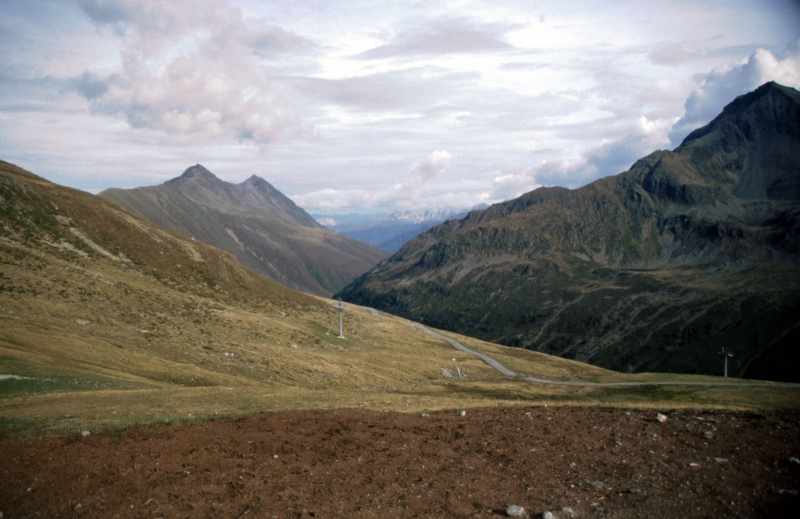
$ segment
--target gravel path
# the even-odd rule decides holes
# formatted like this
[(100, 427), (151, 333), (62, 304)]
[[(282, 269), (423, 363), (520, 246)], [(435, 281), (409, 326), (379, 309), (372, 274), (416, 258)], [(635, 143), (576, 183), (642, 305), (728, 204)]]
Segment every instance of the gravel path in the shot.
[[(561, 381), (538, 378), (517, 373), (504, 366), (494, 359), (484, 354), (477, 352), (466, 347), (455, 340), (433, 331), (421, 324), (409, 321), (410, 326), (414, 327), (430, 335), (445, 341), (457, 350), (476, 356), (490, 366), (505, 376), (512, 377), (532, 383), (572, 386), (607, 387), (642, 386), (735, 386), (772, 387), (777, 386), (796, 387), (800, 384), (773, 382), (768, 383), (760, 382), (704, 382), (682, 381), (642, 381), (620, 382), (605, 382), (601, 383), (580, 381)], [(382, 316), (379, 312), (372, 308), (367, 308), (373, 316)]]

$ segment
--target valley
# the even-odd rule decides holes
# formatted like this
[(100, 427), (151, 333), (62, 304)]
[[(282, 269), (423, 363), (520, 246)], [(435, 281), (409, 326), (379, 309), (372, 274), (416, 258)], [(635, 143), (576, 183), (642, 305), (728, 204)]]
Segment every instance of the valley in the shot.
[[(328, 333), (338, 312), (330, 300), (297, 292), (255, 274), (224, 252), (160, 228), (96, 196), (57, 186), (4, 162), (0, 195), (6, 200), (0, 254), (3, 275), (0, 296), (0, 373), (11, 377), (1, 381), (0, 419), (8, 435), (36, 432), (68, 432), (279, 411), (352, 407), (413, 412), (505, 405), (581, 404), (643, 406), (792, 407), (799, 396), (794, 386), (744, 384), (723, 390), (714, 386), (612, 387), (580, 387), (534, 384), (506, 377), (479, 359), (399, 319), (350, 304), (345, 312), (345, 340)], [(505, 347), (458, 335), (449, 337), (524, 376), (562, 381), (582, 380), (594, 382), (655, 379), (657, 375), (626, 375), (541, 353)], [(704, 378), (670, 376), (670, 380), (713, 380)]]
[(719, 353), (723, 347), (733, 351), (729, 372), (744, 378), (798, 381), (800, 354), (800, 251), (799, 247), (800, 211), (796, 186), (800, 184), (800, 92), (771, 82), (731, 102), (714, 121), (690, 134), (675, 151), (657, 151), (637, 161), (628, 171), (600, 179), (581, 188), (542, 187), (514, 199), (442, 224), (412, 239), (395, 254), (336, 294), (347, 301), (368, 306), (435, 327), (510, 346), (526, 348), (629, 373), (652, 372), (719, 374)]
[[(548, 248), (517, 221), (556, 199), (566, 211), (571, 194), (561, 189), (543, 190), (429, 230), (385, 261), (402, 287), (365, 300), (376, 307), (400, 309), (394, 315), (348, 302), (344, 311), (344, 339), (336, 336), (338, 309), (333, 299), (295, 290), (256, 273), (227, 252), (159, 226), (101, 197), (59, 186), (8, 163), (0, 161), (0, 461), (7, 468), (0, 477), (0, 512), (10, 517), (44, 515), (170, 517), (198, 514), (270, 513), (272, 517), (372, 516), (380, 510), (399, 517), (504, 515), (511, 505), (557, 516), (670, 517), (691, 512), (704, 516), (795, 515), (800, 474), (795, 461), (800, 385), (765, 381), (781, 371), (762, 364), (770, 358), (789, 371), (797, 308), (793, 201), (771, 210), (771, 223), (742, 230), (763, 245), (787, 260), (748, 265), (734, 224), (721, 236), (722, 250), (705, 252), (731, 258), (713, 270), (694, 260), (684, 265), (625, 263), (640, 248), (581, 249), (573, 254), (533, 255), (524, 263), (512, 249), (482, 257), (478, 252), (510, 241)], [(525, 346), (527, 323), (545, 321), (537, 336), (542, 352), (485, 341), (476, 331), (497, 333), (504, 320), (503, 342)], [(735, 345), (734, 378), (720, 379), (716, 347)], [(677, 337), (704, 348), (668, 350), (683, 369), (664, 362), (663, 337)], [(586, 350), (596, 363), (638, 362), (633, 369), (613, 370), (579, 361)], [(634, 356), (620, 347), (637, 334), (642, 345)], [(506, 311), (492, 315), (475, 303), (487, 300)], [(482, 243), (448, 236), (461, 228)], [(421, 324), (403, 317), (427, 308)], [(745, 346), (754, 340), (761, 345), (748, 361)], [(415, 258), (411, 271), (396, 270), (403, 259)], [(453, 332), (454, 323), (466, 324), (471, 336)], [(446, 286), (429, 269), (443, 267)], [(673, 374), (643, 370), (651, 364)], [(531, 301), (547, 312), (531, 313)]]

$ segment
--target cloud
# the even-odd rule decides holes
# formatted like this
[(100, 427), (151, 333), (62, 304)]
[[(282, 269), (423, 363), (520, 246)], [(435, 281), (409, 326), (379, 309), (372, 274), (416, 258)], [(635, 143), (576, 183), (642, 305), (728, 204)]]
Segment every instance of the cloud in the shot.
[(411, 199), (431, 180), (436, 176), (443, 172), (452, 159), (452, 155), (446, 151), (434, 151), (427, 159), (411, 168), (409, 180), (405, 183), (394, 186), (395, 198), (404, 199)]
[(275, 26), (249, 26), (243, 19), (241, 11), (222, 0), (203, 0), (199, 2), (166, 2), (147, 0), (81, 0), (80, 4), (91, 20), (101, 27), (110, 26), (121, 41), (121, 70), (103, 76), (88, 70), (70, 82), (75, 90), (89, 101), (93, 113), (125, 117), (130, 127), (158, 130), (181, 142), (210, 140), (220, 137), (233, 137), (262, 146), (275, 141), (309, 133), (311, 129), (299, 119), (292, 106), (293, 101), (286, 88), (260, 66), (260, 60), (308, 47), (308, 42)]
[(420, 193), (429, 182), (446, 170), (452, 160), (452, 156), (448, 151), (433, 151), (429, 157), (410, 168), (406, 182), (372, 190), (358, 189), (325, 189), (292, 197), (293, 201), (302, 207), (318, 211), (328, 211), (357, 208), (377, 208), (388, 209), (392, 207), (404, 207), (411, 208), (428, 206), (428, 201), (420, 199)]
[(690, 94), (685, 103), (685, 115), (677, 121), (669, 135), (672, 145), (677, 146), (693, 130), (709, 122), (721, 112), (724, 107), (736, 97), (751, 91), (766, 82), (773, 81), (796, 88), (800, 87), (800, 38), (791, 42), (783, 53), (777, 56), (765, 49), (758, 49), (746, 59), (736, 63), (732, 66), (723, 66), (695, 78), (701, 85)]
[(412, 30), (399, 33), (391, 43), (373, 48), (357, 56), (364, 59), (381, 59), (402, 56), (413, 56), (467, 53), (510, 50), (515, 47), (502, 40), (503, 34), (510, 31), (512, 27), (489, 24), (474, 24), (464, 19), (451, 19), (434, 23), (422, 30)]
[(87, 71), (79, 76), (67, 82), (67, 86), (73, 88), (84, 97), (90, 101), (99, 98), (108, 91), (108, 79)]
[(537, 181), (531, 171), (511, 170), (502, 172), (494, 178), (489, 192), (481, 195), (481, 201), (485, 203), (491, 203), (509, 200), (520, 196), (541, 186)]
[(330, 79), (314, 77), (292, 78), (291, 83), (306, 95), (329, 103), (360, 110), (379, 111), (432, 105), (443, 98), (446, 93), (442, 87), (444, 81), (450, 85), (466, 79), (465, 74), (453, 74), (430, 67), (421, 67), (408, 70), (402, 70), (336, 79)]
[[(667, 134), (675, 119), (661, 119), (653, 121), (643, 116), (638, 119), (636, 127), (620, 138), (596, 147), (584, 153), (580, 160), (572, 162), (564, 161), (547, 161), (528, 170), (524, 175), (531, 179), (530, 183), (549, 186), (557, 185), (572, 188), (579, 187), (606, 176), (613, 175), (626, 171), (637, 160), (669, 142)], [(518, 185), (525, 185), (521, 180), (515, 180)]]

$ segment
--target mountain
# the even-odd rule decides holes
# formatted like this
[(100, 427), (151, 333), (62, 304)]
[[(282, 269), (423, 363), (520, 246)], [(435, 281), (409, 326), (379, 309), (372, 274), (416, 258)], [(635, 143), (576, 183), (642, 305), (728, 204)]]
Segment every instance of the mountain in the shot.
[[(474, 405), (495, 405), (494, 398), (513, 400), (520, 390), (492, 389), (492, 384), (507, 384), (500, 374), (476, 358), (455, 351), (442, 341), (432, 348), (430, 335), (348, 304), (344, 318), (344, 340), (327, 331), (338, 311), (329, 301), (290, 289), (241, 265), (232, 254), (165, 229), (109, 201), (88, 193), (58, 185), (0, 160), (0, 440), (17, 430), (40, 433), (47, 429), (71, 436), (84, 429), (106, 429), (160, 421), (173, 422), (293, 409), (374, 407), (417, 411), (464, 406), (466, 388), (441, 386), (442, 371), (455, 367), (453, 357), (471, 384), (485, 384), (468, 400)], [(556, 372), (586, 373), (585, 365), (564, 362)]]
[(625, 371), (661, 371), (721, 374), (720, 348), (733, 350), (728, 371), (735, 376), (800, 381), (800, 195), (800, 92), (774, 83), (768, 83), (730, 103), (710, 124), (691, 133), (675, 151), (657, 151), (636, 162), (627, 172), (604, 178), (578, 189), (541, 188), (510, 201), (444, 223), (422, 234), (337, 294), (345, 300), (374, 307), (441, 328), (508, 345), (518, 346)]
[(342, 234), (365, 242), (392, 253), (396, 252), (408, 241), (419, 234), (447, 220), (464, 217), (468, 212), (461, 209), (445, 208), (436, 210), (408, 211), (398, 211), (388, 214), (379, 216), (357, 223), (339, 223), (333, 218), (319, 217), (318, 221), (327, 228)]
[(254, 175), (240, 184), (233, 184), (220, 180), (200, 164), (189, 168), (180, 176), (161, 185), (124, 190), (110, 189), (100, 192), (100, 196), (142, 216), (162, 227), (214, 246), (233, 254), (242, 264), (269, 278), (295, 289), (327, 297), (387, 256), (384, 251), (330, 231), (315, 222), (312, 217), (263, 179)]

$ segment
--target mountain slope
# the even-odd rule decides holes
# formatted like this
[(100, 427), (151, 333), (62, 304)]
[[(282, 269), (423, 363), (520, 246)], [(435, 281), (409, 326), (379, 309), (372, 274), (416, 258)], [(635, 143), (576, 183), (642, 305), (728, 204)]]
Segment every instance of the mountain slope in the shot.
[(720, 373), (719, 347), (734, 348), (731, 373), (752, 377), (798, 380), (800, 329), (800, 93), (770, 82), (729, 104), (714, 122), (690, 134), (676, 150), (656, 152), (636, 162), (628, 172), (598, 180), (580, 189), (540, 188), (511, 201), (471, 213), (461, 221), (449, 221), (421, 235), (338, 294), (346, 300), (375, 307), (439, 327), (493, 341), (555, 354), (621, 370)]
[(348, 307), (344, 319), (345, 340), (326, 332), (337, 312), (326, 300), (289, 289), (246, 268), (226, 252), (166, 230), (102, 198), (54, 184), (0, 160), (0, 434), (11, 424), (39, 423), (46, 416), (49, 426), (74, 433), (90, 425), (103, 428), (164, 419), (321, 407), (357, 407), (368, 402), (398, 409), (420, 409), (459, 405), (460, 389), (437, 389), (443, 368), (452, 366), (456, 357), (462, 371), (488, 385), (502, 379), (491, 367), (403, 324), (396, 324), (358, 308)]
[(296, 289), (320, 295), (329, 295), (342, 287), (386, 256), (385, 251), (329, 231), (315, 222), (313, 218), (263, 179), (254, 175), (239, 185), (223, 182), (199, 164), (187, 169), (182, 175), (161, 185), (127, 190), (111, 189), (101, 192), (100, 196), (116, 203), (167, 229), (215, 246), (232, 254), (243, 264), (269, 278)]

